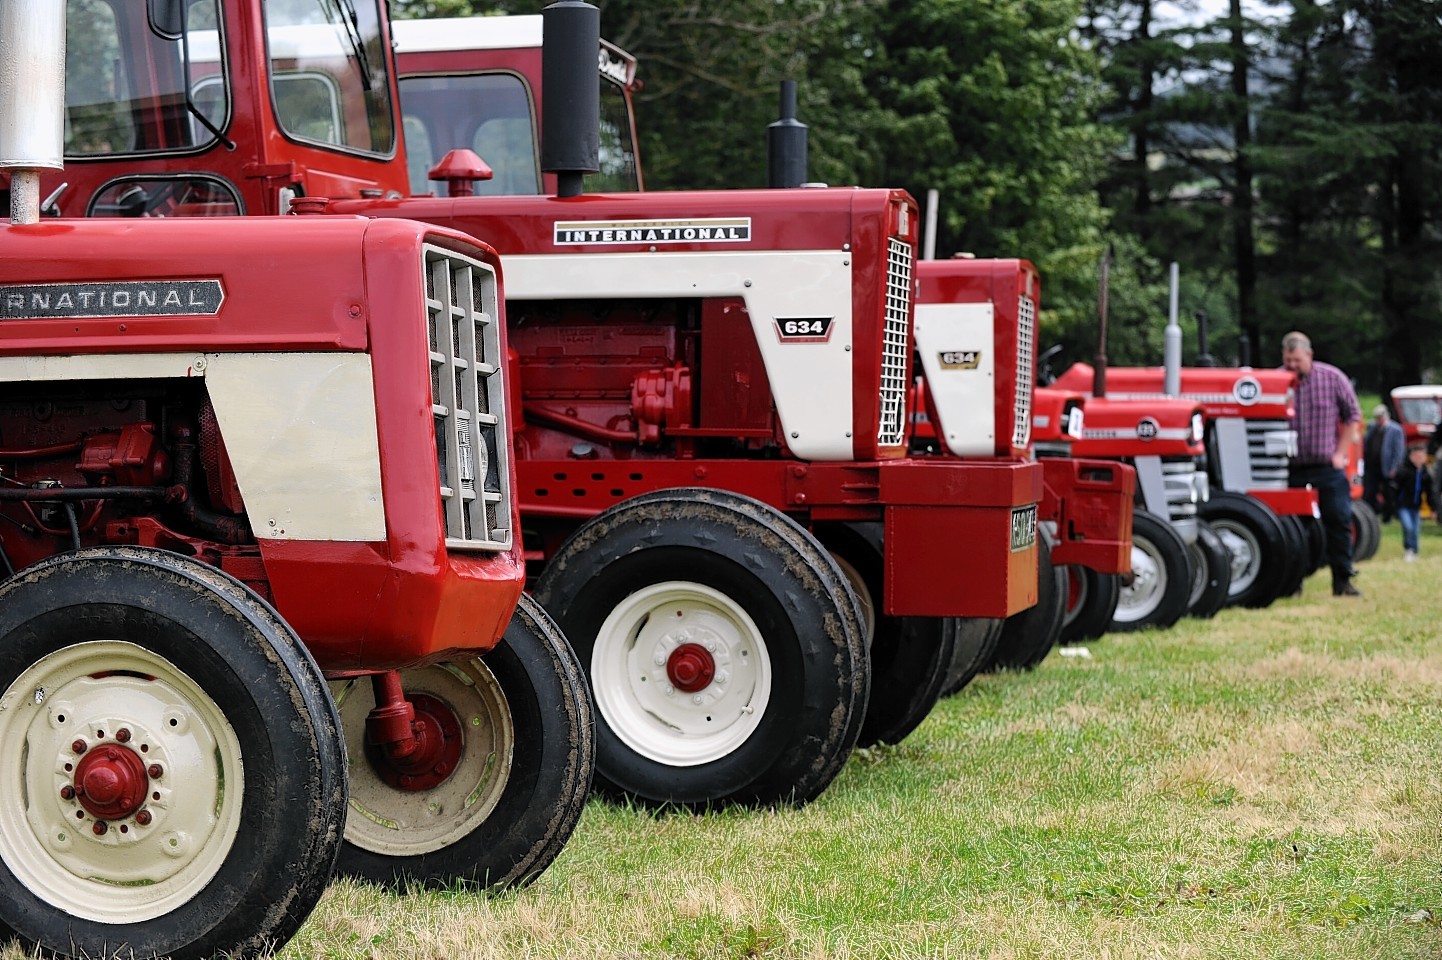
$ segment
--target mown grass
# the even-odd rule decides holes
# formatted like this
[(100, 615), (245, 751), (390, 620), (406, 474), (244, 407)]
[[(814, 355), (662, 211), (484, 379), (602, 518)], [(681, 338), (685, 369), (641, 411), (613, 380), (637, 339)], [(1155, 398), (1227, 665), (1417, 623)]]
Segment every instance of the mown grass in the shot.
[(984, 677), (946, 702), (900, 746), (859, 752), (824, 797), (803, 809), (660, 814), (594, 800), (557, 864), (525, 890), (488, 900), (458, 890), (395, 896), (365, 885), (337, 882), (281, 958), (684, 958), (692, 960), (759, 958), (1312, 958), (1316, 960), (1442, 957), (1442, 528), (1428, 524), (1419, 563), (1402, 563), (1399, 530), (1392, 524), (1378, 557), (1363, 566), (1361, 601), (1333, 600), (1324, 573), (1310, 579), (1302, 597), (1157, 633), (1107, 637), (1088, 646), (1090, 657), (1052, 655), (1035, 671)]

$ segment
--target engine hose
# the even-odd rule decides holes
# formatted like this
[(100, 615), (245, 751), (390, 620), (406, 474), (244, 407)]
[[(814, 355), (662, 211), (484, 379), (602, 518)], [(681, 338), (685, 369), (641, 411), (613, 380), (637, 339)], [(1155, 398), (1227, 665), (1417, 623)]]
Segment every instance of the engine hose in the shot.
[(233, 517), (220, 514), (198, 504), (194, 496), (197, 446), (189, 439), (193, 434), (183, 428), (175, 432), (184, 435), (173, 444), (173, 470), (177, 481), (167, 493), (167, 500), (178, 517), (193, 528), (213, 539), (226, 544), (242, 544), (255, 542), (246, 517)]

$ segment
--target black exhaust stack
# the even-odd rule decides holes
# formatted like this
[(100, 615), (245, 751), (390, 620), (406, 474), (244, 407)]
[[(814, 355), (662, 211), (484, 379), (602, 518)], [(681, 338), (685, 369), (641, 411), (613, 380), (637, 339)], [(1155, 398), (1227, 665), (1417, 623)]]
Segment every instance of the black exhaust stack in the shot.
[(560, 0), (543, 8), (542, 82), (543, 89), (541, 165), (544, 172), (557, 174), (559, 197), (577, 196), (583, 192), (583, 176), (599, 171), (599, 129), (600, 119), (598, 65), (600, 46), (599, 8), (582, 0)]
[(1197, 367), (1213, 367), (1217, 366), (1216, 359), (1209, 353), (1209, 316), (1206, 310), (1197, 310), (1194, 314), (1197, 326), (1199, 352), (1195, 362)]
[(797, 88), (796, 81), (781, 81), (780, 90), (780, 119), (768, 125), (768, 188), (797, 188), (807, 181), (808, 149), (808, 127), (796, 119), (797, 103)]

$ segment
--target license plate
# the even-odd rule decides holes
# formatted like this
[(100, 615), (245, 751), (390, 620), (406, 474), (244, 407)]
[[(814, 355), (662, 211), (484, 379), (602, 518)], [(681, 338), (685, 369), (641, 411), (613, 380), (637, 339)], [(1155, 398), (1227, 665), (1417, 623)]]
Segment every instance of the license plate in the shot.
[(1011, 515), (1011, 527), (1010, 546), (1013, 553), (1035, 546), (1037, 530), (1037, 517), (1038, 513), (1036, 504), (1013, 509)]

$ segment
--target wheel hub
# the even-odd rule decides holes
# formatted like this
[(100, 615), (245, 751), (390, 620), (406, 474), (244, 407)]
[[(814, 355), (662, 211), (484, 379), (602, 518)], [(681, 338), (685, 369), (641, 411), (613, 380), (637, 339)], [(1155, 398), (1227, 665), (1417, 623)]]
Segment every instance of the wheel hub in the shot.
[(416, 750), (404, 757), (390, 757), (382, 748), (366, 742), (366, 756), (380, 778), (396, 790), (419, 791), (432, 789), (444, 782), (457, 767), (464, 747), (460, 721), (448, 704), (436, 697), (423, 693), (406, 695), (414, 710), (412, 732), (417, 742)]
[(73, 785), (75, 798), (85, 810), (98, 820), (120, 820), (135, 814), (146, 801), (149, 788), (147, 765), (136, 752), (123, 745), (113, 743), (100, 746), (87, 752), (75, 766)]
[(713, 655), (698, 643), (683, 643), (672, 652), (667, 660), (666, 667), (667, 676), (673, 686), (682, 691), (692, 693), (701, 690), (710, 685), (716, 674), (716, 666)]

